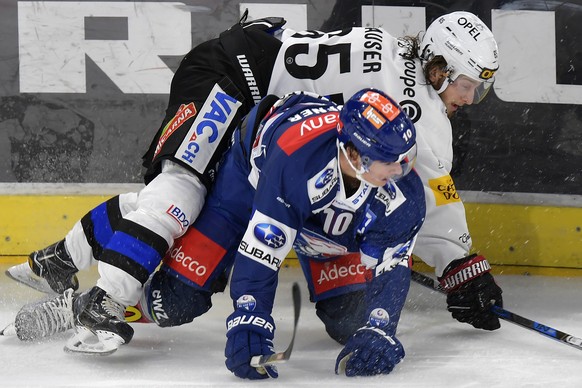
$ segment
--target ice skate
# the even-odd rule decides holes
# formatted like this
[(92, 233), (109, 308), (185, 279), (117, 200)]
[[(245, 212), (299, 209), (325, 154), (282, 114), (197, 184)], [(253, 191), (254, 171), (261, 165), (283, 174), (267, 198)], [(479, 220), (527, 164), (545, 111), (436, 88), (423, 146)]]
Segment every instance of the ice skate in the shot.
[(72, 307), (75, 295), (72, 289), (67, 289), (63, 294), (52, 298), (43, 300), (23, 306), (16, 316), (14, 324), (15, 331), (18, 338), (23, 341), (31, 341), (51, 336), (72, 329), (74, 321)]
[(59, 294), (63, 293), (67, 289), (71, 288), (77, 291), (79, 284), (76, 274), (78, 270), (72, 260), (66, 249), (64, 240), (62, 240), (48, 247), (30, 254), (28, 263), (34, 274), (41, 278), (45, 279), (48, 284), (53, 291)]
[(90, 354), (100, 354), (105, 355), (113, 353), (123, 344), (129, 343), (133, 336), (134, 330), (124, 319), (125, 306), (115, 301), (112, 297), (99, 287), (95, 286), (77, 297), (74, 302), (73, 309), (75, 319), (76, 333), (66, 344), (65, 351)]
[(21, 264), (13, 266), (9, 268), (5, 271), (6, 276), (16, 281), (26, 285), (36, 290), (44, 293), (51, 294), (55, 293), (47, 281), (43, 278), (36, 275), (30, 267), (29, 263), (27, 262)]

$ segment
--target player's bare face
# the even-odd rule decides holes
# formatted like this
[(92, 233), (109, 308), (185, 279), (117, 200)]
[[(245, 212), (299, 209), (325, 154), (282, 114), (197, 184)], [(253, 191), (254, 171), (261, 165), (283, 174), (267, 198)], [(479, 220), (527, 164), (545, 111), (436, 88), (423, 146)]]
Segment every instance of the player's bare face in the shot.
[(362, 174), (362, 178), (373, 185), (378, 187), (383, 186), (388, 183), (391, 178), (398, 176), (402, 173), (402, 168), (400, 163), (391, 163), (376, 161), (374, 161), (369, 167), (368, 171)]
[(455, 81), (449, 84), (445, 91), (440, 94), (440, 96), (444, 103), (447, 109), (447, 113), (449, 117), (453, 116), (456, 111), (461, 107), (465, 105), (470, 105), (473, 103), (476, 91), (480, 84), (480, 83), (461, 74)]

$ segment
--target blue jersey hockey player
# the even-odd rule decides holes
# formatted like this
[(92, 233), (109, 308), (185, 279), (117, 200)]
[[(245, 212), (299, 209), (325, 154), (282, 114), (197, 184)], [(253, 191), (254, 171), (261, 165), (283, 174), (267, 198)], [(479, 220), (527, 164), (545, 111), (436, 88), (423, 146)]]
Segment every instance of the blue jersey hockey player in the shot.
[[(366, 293), (363, 299), (367, 319), (361, 322), (361, 328), (348, 338), (338, 360), (346, 359), (345, 370), (348, 375), (369, 375), (387, 373), (404, 357), (403, 347), (395, 336), (396, 328), (408, 289), (410, 277), (409, 261), (416, 235), (424, 219), (425, 203), (422, 182), (411, 168), (416, 156), (415, 127), (396, 102), (382, 92), (365, 88), (350, 98), (341, 110), (336, 104), (306, 93), (291, 94), (276, 103), (258, 125), (252, 124), (263, 106), (258, 106), (235, 134), (234, 144), (227, 154), (201, 214), (193, 227), (200, 234), (197, 252), (190, 252), (200, 268), (208, 268), (216, 259), (210, 252), (222, 257), (235, 256), (230, 290), (236, 309), (227, 320), (226, 366), (238, 376), (252, 379), (268, 377), (249, 365), (252, 356), (271, 354), (275, 325), (271, 316), (279, 268), (291, 249), (295, 248), (304, 268), (309, 268), (308, 261), (327, 263), (356, 257), (367, 267), (361, 270), (369, 277), (367, 282), (333, 288), (314, 297), (316, 301), (340, 297), (357, 289)], [(343, 336), (340, 318), (325, 321), (328, 333)], [(169, 269), (170, 277), (181, 276), (179, 270)], [(313, 290), (313, 277), (307, 276), (308, 283)], [(277, 373), (269, 367), (271, 377)], [(177, 302), (183, 306), (187, 299)], [(345, 311), (346, 316), (357, 313)]]

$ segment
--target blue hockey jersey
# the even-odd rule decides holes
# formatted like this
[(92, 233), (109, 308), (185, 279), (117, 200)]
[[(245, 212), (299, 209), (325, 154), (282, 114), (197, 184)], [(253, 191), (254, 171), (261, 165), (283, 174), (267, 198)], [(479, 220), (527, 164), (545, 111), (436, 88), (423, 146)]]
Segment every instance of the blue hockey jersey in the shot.
[[(422, 183), (414, 171), (397, 182), (377, 189), (363, 182), (346, 197), (346, 187), (339, 168), (339, 152), (337, 134), (340, 107), (330, 101), (308, 94), (302, 93), (289, 96), (278, 102), (259, 126), (256, 133), (248, 128), (242, 147), (233, 147), (229, 153), (221, 176), (238, 189), (243, 184), (251, 190), (252, 204), (251, 216), (236, 253), (231, 284), (231, 297), (235, 301), (244, 295), (251, 295), (256, 301), (255, 311), (271, 314), (277, 283), (278, 270), (292, 248), (302, 257), (330, 261), (335, 257), (358, 252), (364, 257), (375, 259), (378, 263), (389, 262), (394, 254), (410, 254), (414, 239), (424, 219), (425, 203)], [(231, 170), (228, 159), (241, 159), (247, 157), (248, 163), (238, 163), (246, 169), (245, 174)], [(243, 175), (247, 181), (236, 183)]]

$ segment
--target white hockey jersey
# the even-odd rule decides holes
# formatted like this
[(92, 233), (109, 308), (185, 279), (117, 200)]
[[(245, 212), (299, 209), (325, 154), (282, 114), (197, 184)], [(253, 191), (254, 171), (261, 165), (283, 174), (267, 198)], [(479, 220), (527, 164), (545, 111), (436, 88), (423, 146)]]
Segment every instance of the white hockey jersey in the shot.
[(452, 167), (453, 152), (452, 147), (452, 127), (442, 100), (424, 77), (420, 60), (403, 59), (402, 54), (406, 52), (405, 42), (392, 36), (383, 29), (358, 27), (329, 33), (310, 31), (298, 33), (291, 30), (285, 30), (282, 36), (283, 43), (275, 63), (268, 93), (279, 95), (298, 90), (307, 90), (329, 97), (337, 103), (342, 103), (359, 90), (366, 87), (373, 87), (384, 91), (397, 100), (415, 124), (417, 131), (418, 155), (415, 167), (422, 180), (425, 189), (427, 210), (425, 223), (420, 231), (414, 253), (435, 269), (437, 275), (441, 275), (446, 266), (452, 261), (467, 255), (471, 247), (471, 240), (466, 221), (464, 206), (449, 174)]

